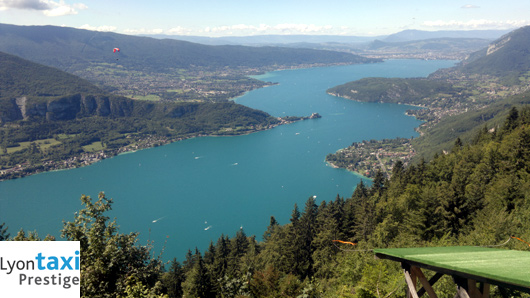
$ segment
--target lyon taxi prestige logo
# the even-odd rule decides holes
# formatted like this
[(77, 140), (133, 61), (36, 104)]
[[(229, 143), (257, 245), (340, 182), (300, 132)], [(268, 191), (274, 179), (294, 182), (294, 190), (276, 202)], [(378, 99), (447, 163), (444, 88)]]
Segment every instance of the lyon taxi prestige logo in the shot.
[(79, 241), (0, 241), (0, 287), (3, 297), (80, 297), (80, 246)]

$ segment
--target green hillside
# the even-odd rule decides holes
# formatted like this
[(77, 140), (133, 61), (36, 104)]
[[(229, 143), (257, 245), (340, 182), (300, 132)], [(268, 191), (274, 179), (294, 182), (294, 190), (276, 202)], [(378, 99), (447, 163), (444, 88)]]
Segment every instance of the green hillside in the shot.
[(433, 97), (442, 94), (455, 94), (461, 91), (448, 82), (423, 79), (383, 78), (364, 78), (357, 81), (350, 82), (328, 89), (327, 92), (334, 95), (365, 102), (383, 102), (398, 103), (418, 105), (423, 105)]
[(451, 148), (455, 138), (459, 137), (466, 141), (471, 141), (473, 134), (487, 125), (493, 127), (501, 123), (510, 107), (528, 104), (528, 83), (530, 76), (530, 56), (527, 51), (530, 46), (530, 27), (524, 27), (510, 33), (495, 41), (486, 48), (473, 54), (467, 59), (455, 67), (438, 70), (425, 79), (411, 78), (406, 79), (384, 78), (367, 78), (330, 88), (327, 93), (355, 100), (371, 102), (386, 102), (419, 105), (425, 108), (411, 110), (407, 113), (427, 122), (420, 127), (422, 136), (413, 141), (417, 160), (424, 158), (430, 159), (434, 154)]
[(477, 133), (486, 127), (493, 129), (498, 129), (502, 124), (512, 107), (516, 107), (520, 108), (526, 105), (530, 104), (530, 92), (524, 92), (524, 93), (508, 97), (489, 106), (483, 109), (476, 110), (442, 119), (439, 123), (430, 129), (420, 138), (413, 140), (413, 146), (420, 153), (415, 159), (424, 158), (429, 159), (437, 153), (447, 150), (453, 146), (455, 139), (459, 138), (466, 143), (472, 142)]
[[(211, 46), (172, 39), (160, 39), (53, 26), (20, 26), (0, 24), (0, 51), (12, 54), (34, 62), (54, 67), (86, 79), (108, 92), (130, 98), (166, 101), (224, 101), (239, 96), (251, 90), (271, 84), (247, 77), (250, 75), (278, 69), (328, 65), (379, 62), (381, 59), (370, 59), (343, 52), (275, 47)], [(114, 52), (115, 47), (121, 50)]]
[(366, 49), (374, 51), (401, 52), (415, 52), (425, 50), (436, 52), (439, 51), (452, 51), (469, 52), (470, 50), (474, 51), (489, 44), (490, 40), (477, 38), (428, 38), (430, 39), (412, 40), (406, 41), (392, 42), (377, 40), (371, 43)]
[[(141, 149), (163, 144), (180, 139), (200, 135), (234, 135), (247, 133), (268, 128), (279, 124), (280, 120), (260, 111), (230, 102), (211, 103), (201, 102), (159, 102), (139, 101), (106, 93), (85, 80), (53, 68), (34, 63), (9, 54), (0, 53), (0, 155), (0, 180), (22, 176), (40, 171), (84, 165), (124, 151)], [(68, 163), (63, 162), (75, 156), (77, 161)]]
[[(165, 72), (179, 68), (188, 69), (194, 67), (210, 68), (237, 67), (293, 66), (308, 64), (345, 63), (362, 63), (377, 61), (346, 53), (327, 51), (273, 47), (215, 46), (204, 45), (171, 39), (158, 39), (105, 32), (98, 32), (72, 28), (49, 26), (20, 26), (0, 24), (0, 51), (17, 55), (26, 59), (72, 72), (79, 69), (86, 69), (90, 64), (99, 63), (117, 63), (130, 70)], [(113, 48), (120, 48), (120, 53), (113, 53)]]
[(54, 96), (77, 93), (101, 93), (102, 91), (87, 81), (66, 73), (57, 69), (40, 65), (10, 54), (0, 52), (0, 98), (13, 97), (23, 95), (48, 96)]
[(530, 46), (530, 25), (516, 30), (504, 36), (490, 44), (489, 47), (472, 55), (467, 61), (465, 60), (460, 68), (462, 72), (469, 74), (485, 74), (497, 76), (517, 76), (530, 70), (530, 54), (528, 50)]

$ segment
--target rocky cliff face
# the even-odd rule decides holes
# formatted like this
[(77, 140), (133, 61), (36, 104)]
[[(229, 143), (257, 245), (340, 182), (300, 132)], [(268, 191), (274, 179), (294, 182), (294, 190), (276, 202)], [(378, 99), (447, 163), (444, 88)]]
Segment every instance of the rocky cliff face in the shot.
[(506, 36), (506, 37), (495, 42), (490, 44), (487, 50), (486, 55), (489, 55), (494, 53), (504, 47), (504, 45), (511, 41), (511, 36)]
[(123, 117), (133, 115), (135, 103), (131, 100), (120, 98), (110, 98), (107, 96), (97, 96), (76, 94), (74, 95), (48, 99), (39, 98), (21, 97), (4, 102), (0, 111), (0, 122), (5, 123), (20, 120), (48, 120), (52, 121), (69, 120), (83, 117), (96, 116), (108, 116)]
[(180, 118), (196, 112), (202, 104), (196, 103), (174, 104), (161, 104), (143, 101), (137, 101), (122, 97), (118, 97), (103, 95), (88, 95), (76, 94), (68, 96), (50, 98), (21, 96), (15, 99), (3, 100), (0, 101), (0, 124), (21, 120), (32, 121), (61, 121), (94, 116), (107, 117), (128, 117), (132, 116), (149, 118), (156, 117)]

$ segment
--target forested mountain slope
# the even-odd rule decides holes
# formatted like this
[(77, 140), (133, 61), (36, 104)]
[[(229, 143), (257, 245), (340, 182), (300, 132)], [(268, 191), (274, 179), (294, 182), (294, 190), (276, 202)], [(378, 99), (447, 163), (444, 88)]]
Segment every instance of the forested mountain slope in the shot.
[[(260, 111), (230, 102), (211, 103), (191, 102), (172, 103), (140, 101), (106, 93), (85, 80), (51, 67), (40, 65), (9, 54), (0, 53), (0, 152), (0, 179), (17, 177), (38, 171), (56, 169), (61, 166), (72, 167), (93, 162), (105, 157), (117, 154), (121, 150), (139, 149), (167, 143), (178, 139), (201, 135), (226, 135), (247, 133), (279, 124), (280, 120)], [(74, 157), (75, 161), (69, 164), (66, 160)], [(83, 162), (80, 155), (86, 155)]]
[[(439, 70), (425, 78), (398, 79), (394, 78), (368, 78), (348, 83), (328, 89), (328, 93), (360, 101), (401, 103), (421, 106), (425, 109), (410, 109), (407, 113), (427, 122), (420, 127), (422, 137), (415, 139), (413, 144), (419, 155), (430, 159), (434, 153), (449, 149), (454, 139), (458, 136), (468, 140), (473, 133), (484, 126), (499, 123), (506, 114), (500, 112), (512, 106), (528, 103), (528, 83), (530, 76), (530, 27), (524, 27), (507, 34), (493, 42), (485, 49), (475, 53), (455, 67)], [(497, 114), (501, 118), (494, 118)]]
[(504, 77), (511, 76), (516, 76), (530, 71), (530, 25), (516, 30), (507, 34), (493, 42), (486, 48), (476, 53), (462, 63), (460, 67), (461, 71), (467, 74), (485, 74)]
[[(126, 295), (135, 289), (153, 297), (281, 297), (402, 297), (405, 292), (402, 269), (397, 262), (374, 259), (372, 248), (470, 245), (479, 246), (498, 245), (502, 249), (528, 250), (527, 244), (516, 240), (508, 242), (512, 235), (528, 240), (530, 220), (530, 108), (511, 109), (501, 127), (492, 131), (486, 126), (469, 145), (456, 140), (450, 153), (435, 156), (433, 160), (406, 168), (396, 164), (391, 179), (385, 179), (380, 172), (369, 186), (361, 181), (351, 197), (325, 200), (318, 204), (311, 196), (300, 210), (295, 204), (288, 224), (280, 225), (272, 215), (262, 241), (254, 236), (247, 236), (242, 228), (232, 237), (223, 235), (204, 252), (192, 248), (181, 262), (174, 259), (164, 272), (160, 259), (150, 257), (149, 246), (134, 245), (137, 234), (121, 234), (112, 228), (116, 225), (103, 212), (110, 210), (112, 201), (101, 194), (97, 202), (83, 196), (81, 200), (86, 207), (75, 216), (75, 221), (65, 223), (62, 235), (69, 240), (81, 241), (82, 258), (91, 255), (81, 266), (84, 277), (81, 281), (81, 292), (86, 295), (115, 296)], [(435, 285), (435, 290), (441, 297), (453, 297), (455, 285), (450, 276), (445, 275)], [(15, 236), (15, 240), (39, 240), (35, 233), (26, 234), (22, 231)], [(525, 294), (508, 289), (502, 289), (514, 297), (529, 297)], [(499, 287), (491, 286), (492, 297), (501, 297)], [(120, 247), (111, 239), (125, 239)], [(8, 235), (3, 224), (2, 236)], [(105, 234), (93, 232), (105, 230)]]
[(221, 46), (212, 46), (171, 39), (161, 39), (53, 26), (20, 26), (0, 24), (0, 51), (12, 54), (34, 62), (54, 67), (81, 77), (114, 94), (137, 99), (172, 101), (224, 101), (268, 84), (248, 77), (250, 75), (278, 69), (330, 65), (380, 62), (382, 59), (370, 59), (343, 52), (275, 47), (252, 47), (225, 45)]
[[(329, 63), (363, 63), (371, 61), (378, 61), (346, 53), (305, 49), (297, 49), (273, 47), (215, 46), (204, 45), (171, 39), (158, 39), (105, 32), (91, 31), (64, 27), (46, 26), (19, 26), (4, 24), (0, 24), (0, 51), (14, 54), (29, 60), (56, 67), (69, 72), (85, 68), (94, 63), (115, 63), (118, 58), (119, 63), (128, 69), (147, 70), (158, 72), (165, 72), (180, 68), (187, 69), (195, 67), (211, 68), (236, 67), (291, 66), (306, 64)], [(120, 53), (114, 53), (113, 48), (120, 48)]]
[[(407, 285), (398, 282), (402, 278), (402, 269), (394, 262), (375, 260), (371, 248), (464, 245), (494, 245), (505, 242), (512, 234), (524, 239), (530, 239), (530, 204), (527, 197), (530, 191), (530, 109), (512, 109), (500, 128), (493, 132), (486, 128), (475, 136), (473, 144), (464, 144), (457, 140), (450, 153), (436, 156), (433, 160), (407, 168), (397, 165), (389, 181), (379, 174), (370, 186), (361, 182), (350, 198), (337, 198), (317, 204), (314, 198), (310, 197), (303, 208), (294, 207), (290, 222), (280, 226), (273, 217), (261, 243), (240, 230), (232, 240), (223, 235), (203, 253), (190, 251), (183, 265), (175, 262), (165, 277), (180, 273), (176, 283), (181, 285), (180, 292), (203, 297), (219, 297), (235, 293), (257, 297), (277, 297), (288, 291), (292, 297), (303, 294), (309, 297), (374, 297), (390, 295), (401, 298)], [(448, 295), (455, 290), (450, 276), (445, 276), (436, 286), (436, 292)], [(501, 248), (524, 249), (528, 246), (515, 240)], [(497, 288), (492, 288), (493, 296), (499, 293)], [(355, 246), (333, 240), (356, 243)], [(522, 296), (515, 292), (513, 296)]]

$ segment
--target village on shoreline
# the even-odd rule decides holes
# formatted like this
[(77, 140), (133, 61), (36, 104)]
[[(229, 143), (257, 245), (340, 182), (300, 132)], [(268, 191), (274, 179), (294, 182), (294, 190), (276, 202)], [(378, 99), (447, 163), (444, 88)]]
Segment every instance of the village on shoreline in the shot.
[(232, 134), (226, 134), (230, 129), (223, 130), (225, 134), (221, 133), (211, 134), (199, 134), (172, 138), (164, 136), (156, 136), (150, 135), (146, 137), (136, 139), (128, 145), (112, 150), (100, 150), (93, 152), (85, 152), (79, 155), (73, 156), (65, 160), (47, 160), (37, 165), (33, 165), (28, 162), (23, 163), (10, 168), (0, 170), (0, 181), (19, 178), (40, 173), (63, 170), (72, 169), (90, 165), (105, 159), (113, 157), (121, 154), (130, 153), (140, 150), (156, 147), (191, 138), (211, 136), (228, 136), (243, 135), (265, 130), (271, 129), (277, 126), (293, 123), (297, 121), (311, 119), (317, 119), (322, 117), (317, 112), (311, 115), (302, 117), (277, 117), (278, 122), (267, 126), (251, 126), (248, 130), (239, 132)]
[(386, 178), (390, 178), (393, 168), (397, 161), (401, 161), (405, 168), (410, 163), (416, 152), (412, 146), (410, 139), (404, 138), (398, 138), (394, 139), (388, 139), (357, 142), (346, 148), (338, 150), (337, 152), (326, 156), (326, 162), (331, 166), (337, 168), (343, 168), (368, 178), (374, 178), (378, 171), (381, 171)]

